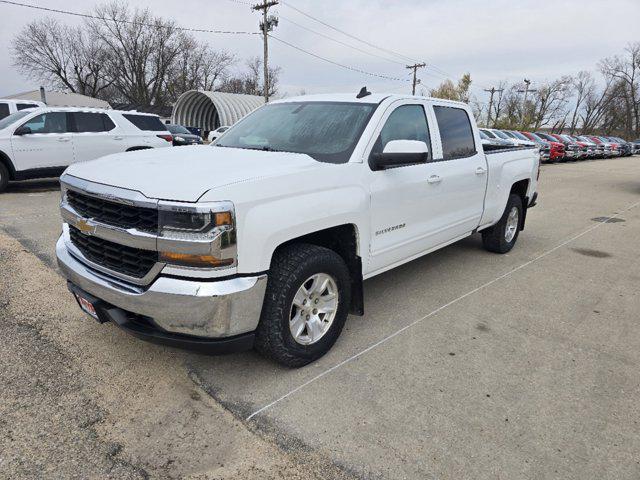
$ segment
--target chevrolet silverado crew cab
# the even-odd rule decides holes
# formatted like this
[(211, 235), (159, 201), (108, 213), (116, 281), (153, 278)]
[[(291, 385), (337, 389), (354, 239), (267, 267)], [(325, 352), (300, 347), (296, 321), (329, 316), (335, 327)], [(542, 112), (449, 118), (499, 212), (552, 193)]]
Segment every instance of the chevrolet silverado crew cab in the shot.
[(480, 231), (487, 250), (504, 254), (512, 248), (524, 226), (527, 209), (535, 204), (539, 164), (537, 148), (514, 148), (485, 153), (469, 105), (450, 101), (412, 96), (370, 94), (365, 91), (357, 95), (319, 95), (280, 100), (265, 105), (235, 124), (212, 146), (197, 146), (114, 155), (70, 166), (61, 178), (63, 232), (57, 244), (57, 260), (80, 307), (100, 322), (111, 322), (142, 339), (214, 354), (252, 348), (283, 364), (298, 367), (325, 354), (338, 338), (349, 313), (363, 315), (363, 281)]
[(108, 154), (142, 149), (172, 146), (173, 138), (158, 116), (132, 111), (101, 110), (103, 109), (40, 107), (20, 110), (0, 120), (0, 193), (6, 188), (10, 180), (22, 180), (58, 176), (72, 163), (92, 160)]

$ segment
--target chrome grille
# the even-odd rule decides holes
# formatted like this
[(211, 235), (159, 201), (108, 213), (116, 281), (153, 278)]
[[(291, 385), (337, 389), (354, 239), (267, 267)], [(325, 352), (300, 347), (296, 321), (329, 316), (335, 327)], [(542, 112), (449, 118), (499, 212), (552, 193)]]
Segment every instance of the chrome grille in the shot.
[(82, 194), (74, 190), (68, 190), (66, 194), (69, 205), (81, 215), (86, 218), (90, 218), (102, 223), (126, 229), (134, 228), (142, 231), (154, 233), (158, 232), (158, 212), (156, 209), (132, 206), (110, 201), (97, 197)]
[(136, 278), (143, 278), (151, 270), (158, 260), (158, 253), (125, 246), (96, 237), (85, 235), (73, 226), (69, 226), (69, 233), (72, 244), (90, 261), (107, 269)]

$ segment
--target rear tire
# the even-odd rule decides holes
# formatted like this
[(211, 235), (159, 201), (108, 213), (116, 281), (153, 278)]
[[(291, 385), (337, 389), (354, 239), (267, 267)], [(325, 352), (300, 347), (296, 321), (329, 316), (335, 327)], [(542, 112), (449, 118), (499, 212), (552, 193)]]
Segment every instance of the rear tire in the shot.
[(1, 163), (0, 164), (0, 193), (4, 192), (6, 189), (8, 185), (9, 179), (9, 172), (5, 165)]
[(510, 251), (516, 243), (518, 237), (523, 216), (523, 206), (521, 196), (514, 194), (510, 194), (505, 210), (499, 222), (492, 227), (482, 231), (482, 239), (484, 248), (491, 252), (504, 254)]
[[(295, 368), (303, 366), (318, 359), (330, 350), (340, 334), (346, 320), (351, 302), (350, 279), (349, 271), (343, 259), (335, 252), (326, 248), (309, 244), (294, 244), (277, 251), (272, 261), (260, 321), (256, 331), (255, 348), (262, 354), (285, 366)], [(321, 280), (314, 284), (314, 278), (326, 281), (328, 286), (324, 288), (320, 286)], [(333, 301), (335, 297), (335, 304), (332, 309)], [(308, 292), (309, 296), (300, 292)], [(327, 305), (327, 309), (320, 306)]]

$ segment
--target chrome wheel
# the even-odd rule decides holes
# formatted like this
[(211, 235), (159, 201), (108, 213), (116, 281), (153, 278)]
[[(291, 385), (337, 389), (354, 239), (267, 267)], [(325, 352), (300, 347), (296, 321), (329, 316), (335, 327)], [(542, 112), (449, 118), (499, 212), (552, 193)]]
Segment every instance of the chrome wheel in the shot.
[(335, 279), (326, 273), (319, 273), (311, 276), (304, 282), (295, 294), (290, 311), (289, 327), (294, 340), (301, 345), (310, 345), (319, 341), (329, 330), (336, 316), (338, 310), (339, 296), (337, 285)]
[(510, 211), (506, 221), (505, 232), (505, 240), (510, 243), (514, 238), (517, 232), (519, 224), (519, 215), (518, 208), (514, 206)]

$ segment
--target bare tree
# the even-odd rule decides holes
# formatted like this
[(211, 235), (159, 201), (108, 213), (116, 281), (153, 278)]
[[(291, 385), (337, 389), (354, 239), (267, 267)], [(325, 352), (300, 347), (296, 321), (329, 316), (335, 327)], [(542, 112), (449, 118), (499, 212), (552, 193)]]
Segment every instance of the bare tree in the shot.
[(167, 89), (169, 97), (175, 99), (186, 91), (196, 89), (211, 91), (218, 89), (227, 75), (229, 69), (236, 61), (235, 55), (225, 51), (213, 51), (207, 45), (199, 44), (192, 39), (186, 39), (185, 48), (179, 52), (168, 74)]
[(627, 117), (625, 129), (627, 135), (640, 134), (640, 41), (627, 45), (624, 56), (617, 56), (606, 58), (600, 62), (600, 69), (605, 76), (610, 76), (620, 81), (622, 90), (621, 95), (627, 100), (624, 102), (627, 110)]
[(549, 83), (539, 86), (533, 98), (532, 104), (533, 110), (526, 126), (536, 130), (543, 126), (546, 126), (555, 123), (556, 126), (565, 123), (567, 114), (566, 106), (570, 95), (571, 78), (566, 76)]
[(573, 135), (577, 130), (579, 122), (581, 118), (581, 113), (585, 105), (586, 100), (592, 95), (596, 88), (594, 79), (591, 73), (586, 71), (581, 71), (571, 80), (571, 87), (573, 90), (574, 101), (569, 128), (569, 133)]
[(111, 83), (106, 74), (106, 52), (95, 38), (88, 34), (80, 27), (71, 27), (59, 24), (54, 18), (30, 22), (12, 41), (13, 64), (27, 77), (41, 82), (50, 87), (67, 89), (72, 92), (99, 98)]
[[(262, 60), (260, 57), (254, 57), (246, 62), (245, 66), (246, 70), (239, 74), (227, 77), (223, 82), (219, 90), (224, 92), (257, 95), (261, 95), (264, 91), (263, 85)], [(278, 91), (279, 77), (281, 71), (280, 67), (269, 67), (268, 79), (269, 83), (268, 89), (269, 97), (273, 97), (277, 95)]]

